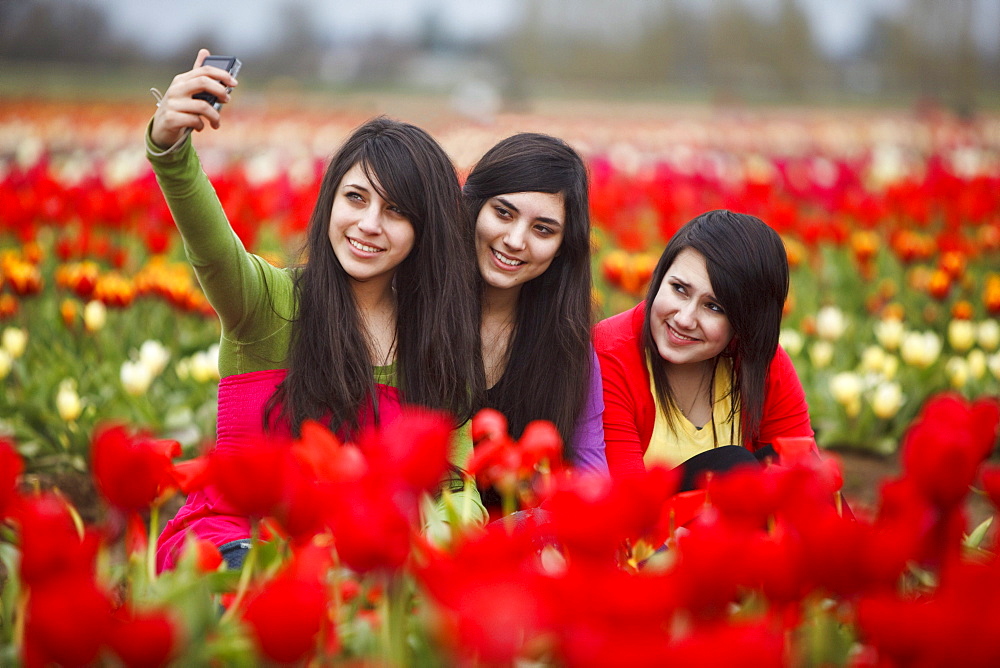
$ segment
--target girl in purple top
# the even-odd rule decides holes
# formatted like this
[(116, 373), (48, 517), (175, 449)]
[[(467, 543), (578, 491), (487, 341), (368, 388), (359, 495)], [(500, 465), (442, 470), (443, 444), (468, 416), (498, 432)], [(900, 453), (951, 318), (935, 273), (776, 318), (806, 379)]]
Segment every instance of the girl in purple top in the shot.
[(510, 434), (517, 439), (530, 421), (542, 419), (553, 422), (563, 438), (565, 459), (577, 467), (607, 473), (602, 421), (603, 399), (598, 363), (590, 339), (593, 309), (590, 252), (590, 230), (587, 171), (579, 155), (561, 139), (535, 133), (521, 133), (500, 141), (483, 156), (470, 173), (462, 190), (469, 222), (474, 225), (476, 255), (481, 278), (481, 342), (487, 406), (498, 410), (507, 417)]

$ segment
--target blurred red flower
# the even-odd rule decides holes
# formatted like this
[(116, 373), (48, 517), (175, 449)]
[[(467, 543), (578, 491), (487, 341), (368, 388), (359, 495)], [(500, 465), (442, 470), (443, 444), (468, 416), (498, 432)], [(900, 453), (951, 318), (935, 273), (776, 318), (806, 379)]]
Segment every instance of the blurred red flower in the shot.
[(209, 454), (208, 477), (211, 482), (238, 513), (250, 517), (263, 517), (273, 514), (284, 496), (290, 458), (288, 443), (262, 437), (242, 444), (241, 447), (223, 450), (216, 449)]
[[(318, 637), (327, 615), (327, 598), (323, 584), (317, 581), (295, 578), (286, 574), (277, 576), (266, 582), (248, 600), (243, 615), (262, 654), (271, 660), (283, 664), (288, 664), (304, 660), (316, 649)], [(327, 625), (329, 632), (333, 632), (332, 625)]]
[(387, 480), (401, 481), (409, 490), (416, 492), (427, 491), (438, 488), (448, 467), (448, 459), (453, 429), (452, 420), (445, 414), (415, 407), (403, 407), (399, 416), (389, 424), (379, 429), (367, 429), (358, 440), (358, 446), (372, 465), (380, 468)]
[(12, 440), (5, 438), (0, 438), (0, 519), (4, 516), (18, 497), (17, 490), (17, 484), (20, 476), (24, 469), (24, 463)]
[(993, 399), (981, 399), (971, 403), (955, 393), (942, 393), (931, 398), (904, 435), (901, 447), (904, 472), (930, 501), (945, 509), (952, 508), (966, 496), (982, 461), (989, 455), (995, 444), (1000, 417), (1000, 403)]
[(39, 585), (48, 579), (68, 575), (83, 576), (93, 573), (98, 546), (97, 535), (89, 531), (80, 536), (64, 501), (50, 494), (24, 497), (13, 514), (19, 528), (21, 557), (20, 564), (21, 581), (30, 588)]
[(111, 622), (111, 604), (106, 594), (98, 588), (92, 578), (92, 573), (84, 574), (67, 574), (49, 579), (45, 583), (32, 587), (25, 617), (25, 663), (29, 666), (57, 665), (70, 666), (91, 665), (97, 658), (100, 650), (107, 640)]
[(159, 494), (163, 485), (171, 483), (172, 458), (181, 454), (180, 444), (176, 441), (154, 439), (142, 432), (133, 434), (120, 424), (98, 428), (92, 443), (91, 460), (92, 471), (98, 491), (112, 505), (123, 510), (140, 510), (149, 507)]
[(172, 618), (163, 610), (140, 611), (119, 610), (113, 618), (107, 644), (127, 668), (158, 668), (169, 664), (176, 651), (179, 635)]

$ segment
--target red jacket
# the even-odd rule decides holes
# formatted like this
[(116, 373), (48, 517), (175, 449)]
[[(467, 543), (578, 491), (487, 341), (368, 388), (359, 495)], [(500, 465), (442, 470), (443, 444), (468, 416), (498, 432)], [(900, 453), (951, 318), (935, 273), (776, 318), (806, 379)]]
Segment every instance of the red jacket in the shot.
[[(612, 477), (619, 478), (637, 475), (645, 471), (643, 456), (649, 444), (656, 416), (656, 411), (642, 345), (642, 327), (645, 314), (643, 301), (632, 309), (606, 319), (596, 325), (593, 334), (594, 345), (600, 361), (604, 394), (604, 432), (608, 465)], [(748, 439), (743, 445), (753, 451), (781, 436), (815, 436), (810, 423), (805, 393), (787, 353), (779, 347), (770, 366), (766, 384), (764, 406), (759, 435), (752, 441)]]

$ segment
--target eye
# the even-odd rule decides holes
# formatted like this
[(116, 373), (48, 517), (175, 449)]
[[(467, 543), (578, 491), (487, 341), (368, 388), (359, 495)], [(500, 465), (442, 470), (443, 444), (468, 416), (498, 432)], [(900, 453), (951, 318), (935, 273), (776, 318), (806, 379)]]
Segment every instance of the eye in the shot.
[(399, 217), (405, 218), (407, 217), (401, 208), (395, 205), (387, 205), (386, 210)]
[(507, 220), (512, 218), (510, 211), (506, 208), (502, 206), (498, 205), (494, 205), (494, 210), (499, 218)]
[(364, 202), (363, 196), (359, 193), (355, 191), (349, 191), (344, 194), (345, 198), (351, 201), (360, 203)]
[(539, 234), (546, 237), (555, 234), (555, 230), (548, 226), (544, 225), (536, 225), (534, 228)]
[(707, 308), (712, 311), (721, 314), (725, 315), (725, 311), (719, 304), (712, 302), (708, 302), (706, 305)]
[(685, 294), (685, 286), (677, 282), (673, 282), (669, 284), (675, 293), (681, 294)]

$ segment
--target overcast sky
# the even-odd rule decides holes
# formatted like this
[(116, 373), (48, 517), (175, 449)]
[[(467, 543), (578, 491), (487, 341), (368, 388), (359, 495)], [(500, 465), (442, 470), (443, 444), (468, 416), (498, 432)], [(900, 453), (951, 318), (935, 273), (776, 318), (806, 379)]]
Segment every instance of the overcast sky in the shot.
[[(107, 10), (113, 27), (131, 36), (154, 53), (166, 53), (204, 31), (214, 29), (219, 37), (217, 48), (235, 53), (249, 52), (270, 41), (282, 10), (291, 4), (305, 7), (314, 18), (318, 30), (338, 41), (347, 41), (377, 33), (400, 36), (413, 34), (429, 13), (440, 16), (444, 28), (456, 36), (508, 31), (517, 24), (528, 0), (142, 0), (84, 0)], [(811, 20), (822, 48), (830, 55), (841, 55), (856, 47), (865, 36), (866, 27), (872, 18), (892, 13), (907, 4), (907, 0), (798, 0)], [(558, 10), (565, 5), (568, 17), (585, 26), (589, 20), (596, 32), (627, 38), (630, 28), (641, 26), (644, 17), (657, 12), (660, 0), (540, 0)], [(1000, 0), (975, 0), (977, 7), (976, 27), (980, 43), (996, 49), (1000, 28)], [(744, 0), (764, 12), (773, 10), (781, 0)], [(593, 16), (568, 16), (580, 13), (588, 5), (596, 8)], [(690, 6), (706, 6), (704, 0), (678, 0)], [(948, 5), (951, 0), (937, 0)]]

